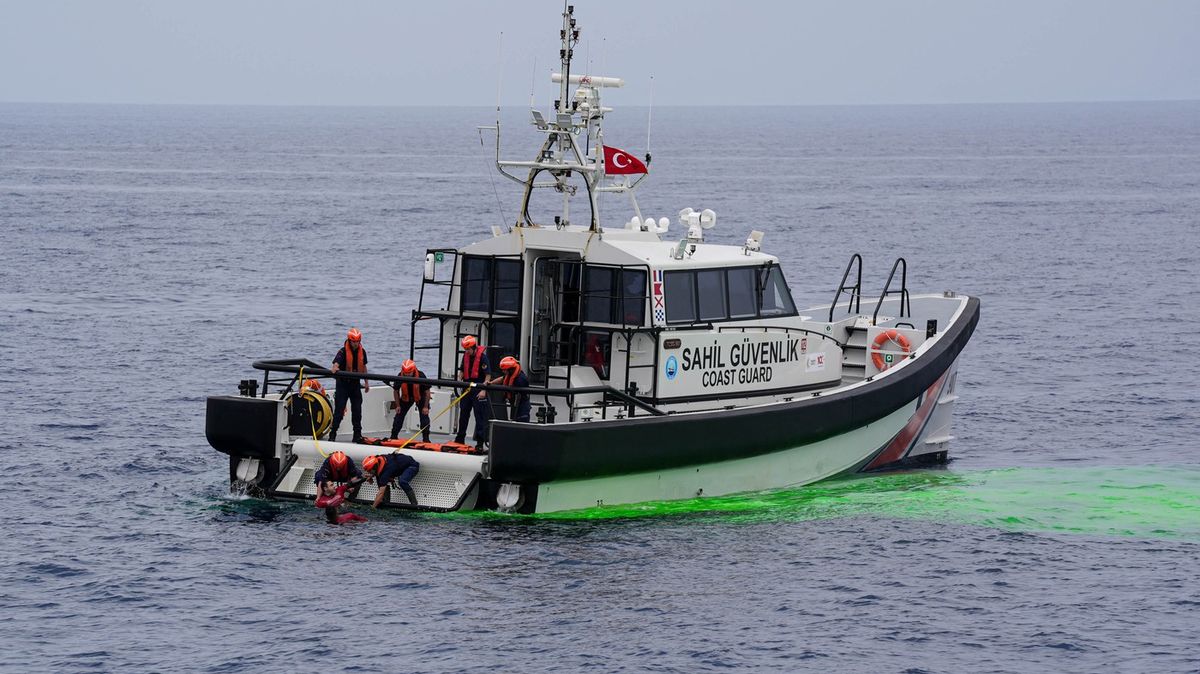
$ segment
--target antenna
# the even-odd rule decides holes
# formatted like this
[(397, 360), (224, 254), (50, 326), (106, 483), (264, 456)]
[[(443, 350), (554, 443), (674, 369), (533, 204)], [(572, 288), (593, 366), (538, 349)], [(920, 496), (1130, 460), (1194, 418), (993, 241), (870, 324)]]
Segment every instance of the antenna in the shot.
[(530, 93), (530, 108), (535, 110), (535, 100), (534, 95), (537, 64), (536, 54), (533, 59), (533, 64), (531, 70)]
[(570, 65), (573, 55), (573, 48), (577, 43), (579, 34), (573, 14), (574, 7), (568, 4), (569, 0), (564, 0), (563, 25), (560, 34), (562, 45), (560, 49), (561, 72), (563, 77), (560, 89), (559, 107), (556, 112), (570, 111), (569, 88)]
[(650, 146), (651, 128), (653, 104), (654, 78), (652, 74), (650, 77), (650, 96), (648, 112), (646, 149), (647, 161), (649, 163), (650, 151)]
[(502, 62), (502, 55), (503, 33), (501, 30), (498, 39), (497, 74), (496, 118), (497, 127), (499, 127), (500, 121), (501, 95), (501, 87), (503, 67)]
[[(496, 117), (496, 137), (497, 159), (499, 155), (500, 139), (501, 101), (501, 87), (503, 67), (502, 58), (503, 32), (500, 31), (498, 39), (497, 78)], [(503, 208), (490, 167), (486, 171), (489, 178), (497, 203), (497, 209), (502, 225), (507, 225), (503, 211)], [(483, 143), (482, 130), (480, 136), (481, 146)]]

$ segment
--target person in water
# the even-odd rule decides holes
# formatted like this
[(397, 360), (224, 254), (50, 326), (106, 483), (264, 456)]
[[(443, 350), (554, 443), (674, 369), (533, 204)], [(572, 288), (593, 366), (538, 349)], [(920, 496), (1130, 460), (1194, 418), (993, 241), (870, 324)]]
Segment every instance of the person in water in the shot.
[[(530, 383), (516, 358), (507, 355), (501, 360), (499, 365), (502, 375), (489, 380), (488, 384), (500, 384), (513, 387), (529, 387)], [(504, 395), (510, 404), (509, 418), (513, 421), (529, 423), (530, 419), (531, 407), (529, 392), (519, 392), (505, 391)]]
[(363, 467), (368, 479), (374, 478), (378, 491), (373, 503), (373, 508), (377, 508), (388, 498), (390, 487), (393, 482), (403, 491), (412, 505), (417, 505), (416, 495), (411, 487), (411, 481), (419, 471), (419, 462), (407, 455), (400, 452), (390, 454), (369, 456), (363, 460)]
[[(353, 442), (359, 442), (362, 438), (362, 392), (370, 390), (369, 381), (356, 378), (337, 378), (335, 397), (335, 406), (328, 441), (334, 441), (348, 401), (351, 407), (351, 417), (353, 429)], [(335, 373), (340, 371), (362, 373), (367, 372), (367, 355), (361, 343), (362, 333), (356, 328), (350, 328), (344, 345), (335, 355), (331, 369)]]
[[(394, 384), (394, 401), (397, 411), (394, 418), (390, 436), (393, 440), (397, 439), (408, 411), (415, 405), (418, 410), (424, 442), (430, 443), (430, 404), (431, 400), (430, 385), (426, 383), (414, 383), (404, 382)], [(414, 361), (410, 359), (403, 362), (400, 372), (400, 376), (424, 378), (425, 374), (418, 369)]]
[(347, 498), (355, 498), (361, 485), (365, 480), (360, 470), (346, 454), (339, 450), (329, 455), (317, 470), (314, 476), (317, 498), (315, 505), (323, 509), (327, 521), (332, 524), (340, 524), (349, 521), (366, 521), (360, 516), (343, 514), (339, 515), (339, 508)]

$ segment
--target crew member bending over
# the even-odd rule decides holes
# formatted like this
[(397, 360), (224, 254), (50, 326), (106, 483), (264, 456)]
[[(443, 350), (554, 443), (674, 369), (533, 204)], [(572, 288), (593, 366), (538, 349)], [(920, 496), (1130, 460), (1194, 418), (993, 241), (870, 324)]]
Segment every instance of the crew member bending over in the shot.
[[(336, 378), (335, 405), (328, 441), (334, 441), (345, 411), (346, 403), (350, 401), (353, 432), (352, 442), (360, 442), (362, 438), (362, 390), (369, 391), (369, 381), (356, 378)], [(367, 371), (367, 355), (361, 343), (362, 335), (358, 328), (350, 328), (344, 345), (335, 356), (331, 369), (335, 373), (340, 371), (364, 373)]]
[[(464, 444), (467, 427), (473, 412), (475, 419), (475, 429), (473, 437), (478, 447), (482, 446), (488, 438), (488, 421), (490, 414), (486, 391), (481, 390), (477, 394), (469, 390), (460, 401), (460, 418), (455, 443)], [(459, 378), (464, 382), (481, 384), (486, 383), (489, 370), (489, 364), (485, 347), (478, 344), (474, 335), (467, 335), (461, 339), (464, 354)]]
[[(530, 383), (517, 360), (511, 356), (506, 356), (501, 360), (499, 365), (502, 375), (489, 380), (488, 384), (495, 384), (500, 383), (505, 386), (520, 387), (529, 387)], [(509, 418), (513, 421), (529, 423), (531, 414), (530, 396), (528, 392), (516, 392), (504, 391), (505, 398), (510, 402)]]
[(363, 460), (363, 468), (369, 478), (374, 477), (377, 485), (378, 491), (373, 503), (373, 508), (378, 508), (383, 501), (388, 498), (391, 483), (394, 481), (405, 494), (412, 506), (417, 504), (416, 496), (410, 485), (411, 481), (419, 471), (419, 463), (408, 455), (400, 453), (369, 456)]
[[(424, 382), (418, 383), (403, 382), (392, 385), (394, 389), (393, 396), (397, 411), (394, 418), (390, 438), (397, 439), (409, 409), (415, 405), (418, 410), (424, 442), (430, 443), (430, 385)], [(414, 361), (410, 359), (403, 362), (400, 372), (401, 376), (410, 377), (425, 378), (425, 374), (418, 369)]]

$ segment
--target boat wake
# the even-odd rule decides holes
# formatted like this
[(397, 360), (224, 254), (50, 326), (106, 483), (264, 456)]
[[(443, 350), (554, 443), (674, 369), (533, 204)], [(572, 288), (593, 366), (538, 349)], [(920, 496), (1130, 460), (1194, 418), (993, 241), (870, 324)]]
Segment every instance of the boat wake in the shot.
[(1200, 542), (1200, 466), (1148, 466), (1144, 467), (1026, 467), (966, 472), (922, 470), (819, 483), (804, 487), (723, 497), (605, 507), (537, 516), (552, 519), (607, 519), (674, 516), (742, 523), (758, 523), (864, 517), (911, 519), (990, 527), (1015, 532), (1051, 532), (1086, 535), (1180, 539)]

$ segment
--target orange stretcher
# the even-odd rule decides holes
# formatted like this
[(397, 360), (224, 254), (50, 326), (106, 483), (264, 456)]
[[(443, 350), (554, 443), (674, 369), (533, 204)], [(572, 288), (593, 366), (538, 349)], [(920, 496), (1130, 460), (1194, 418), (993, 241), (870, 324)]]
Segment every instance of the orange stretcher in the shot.
[(454, 442), (440, 443), (430, 443), (414, 441), (408, 442), (398, 439), (394, 440), (381, 438), (363, 437), (362, 444), (385, 447), (396, 448), (415, 449), (428, 451), (476, 455), (486, 454), (486, 451), (473, 446)]

